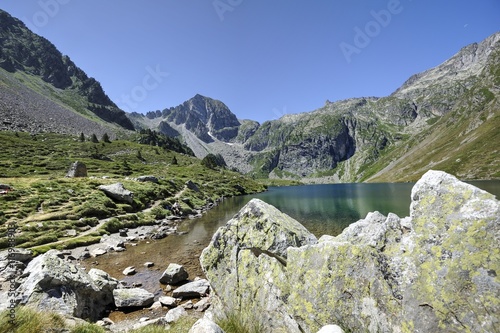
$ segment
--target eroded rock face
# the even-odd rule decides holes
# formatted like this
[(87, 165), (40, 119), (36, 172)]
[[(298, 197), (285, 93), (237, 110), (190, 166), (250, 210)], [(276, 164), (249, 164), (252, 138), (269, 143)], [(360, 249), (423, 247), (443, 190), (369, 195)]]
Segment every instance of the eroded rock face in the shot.
[[(113, 301), (112, 293), (113, 285), (111, 278), (102, 272), (90, 275), (74, 265), (58, 256), (60, 252), (55, 250), (51, 250), (46, 253), (33, 259), (27, 266), (23, 274), (28, 277), (21, 284), (17, 290), (20, 304), (33, 306), (42, 311), (47, 310), (85, 319), (97, 320), (101, 314)], [(98, 275), (107, 280), (107, 284), (98, 281)]]
[[(446, 331), (495, 332), (500, 310), (500, 204), (494, 196), (443, 172), (429, 170), (413, 188), (410, 217), (402, 218), (392, 214), (385, 216), (377, 212), (368, 214), (366, 218), (351, 225), (338, 237), (324, 236), (317, 243), (311, 236), (295, 243), (290, 240), (302, 238), (297, 233), (298, 223), (265, 203), (253, 201), (243, 208), (237, 216), (215, 234), (210, 245), (203, 252), (201, 259), (202, 266), (219, 300), (218, 310), (229, 312), (242, 309), (258, 318), (262, 318), (266, 332), (316, 332), (326, 325), (337, 324), (347, 331), (360, 332), (431, 332)], [(297, 235), (290, 238), (283, 235)]]

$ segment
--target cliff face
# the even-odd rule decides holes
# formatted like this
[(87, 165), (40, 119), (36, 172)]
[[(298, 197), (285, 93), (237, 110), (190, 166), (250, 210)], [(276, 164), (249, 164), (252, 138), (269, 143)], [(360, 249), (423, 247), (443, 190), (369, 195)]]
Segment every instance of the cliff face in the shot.
[(414, 185), (409, 217), (401, 218), (393, 214), (385, 216), (377, 212), (369, 213), (366, 218), (351, 225), (338, 237), (324, 236), (317, 240), (294, 220), (261, 201), (254, 199), (213, 236), (211, 243), (202, 253), (201, 264), (219, 301), (216, 311), (227, 313), (247, 313), (251, 320), (260, 321), (266, 332), (315, 332), (324, 325), (337, 324), (349, 332), (436, 332), (440, 331), (475, 332), (495, 332), (500, 310), (500, 281), (498, 274), (500, 267), (500, 203), (493, 195), (467, 184), (444, 172), (429, 171)]

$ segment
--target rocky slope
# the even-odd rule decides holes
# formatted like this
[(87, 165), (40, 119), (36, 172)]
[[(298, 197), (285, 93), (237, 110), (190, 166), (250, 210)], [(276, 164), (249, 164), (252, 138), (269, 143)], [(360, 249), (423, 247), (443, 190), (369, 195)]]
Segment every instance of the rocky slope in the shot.
[[(463, 178), (500, 178), (500, 161), (494, 144), (499, 142), (497, 127), (500, 123), (499, 93), (500, 71), (500, 32), (482, 41), (465, 47), (454, 56), (437, 67), (413, 76), (390, 96), (379, 98), (374, 97), (358, 98), (326, 103), (322, 108), (311, 112), (285, 116), (262, 124), (248, 120), (237, 120), (223, 103), (199, 95), (177, 107), (151, 113), (145, 116), (136, 114), (131, 117), (138, 125), (158, 129), (170, 135), (182, 136), (198, 157), (202, 157), (209, 153), (220, 153), (230, 166), (261, 177), (300, 178), (305, 181), (362, 181), (366, 180), (387, 181), (415, 180), (432, 166), (453, 172)], [(218, 111), (213, 105), (219, 105), (223, 111)]]
[(100, 84), (95, 79), (90, 78), (67, 57), (62, 55), (52, 43), (30, 31), (21, 21), (14, 18), (4, 11), (0, 10), (0, 95), (1, 99), (0, 112), (3, 121), (1, 129), (20, 130), (28, 130), (32, 132), (49, 131), (77, 134), (83, 131), (85, 134), (102, 133), (104, 127), (111, 133), (126, 130), (133, 130), (134, 126), (122, 110), (117, 107), (104, 92)]
[(348, 332), (496, 332), (500, 310), (500, 281), (498, 274), (500, 267), (500, 202), (492, 195), (440, 171), (429, 171), (414, 185), (409, 217), (401, 218), (393, 214), (385, 216), (377, 212), (369, 213), (366, 218), (351, 225), (337, 237), (323, 236), (318, 240), (296, 221), (256, 198), (250, 202), (230, 221), (213, 236), (211, 243), (203, 252), (200, 261), (218, 299), (212, 312), (246, 316), (248, 321), (261, 322), (265, 332), (316, 332), (324, 325), (337, 324)]

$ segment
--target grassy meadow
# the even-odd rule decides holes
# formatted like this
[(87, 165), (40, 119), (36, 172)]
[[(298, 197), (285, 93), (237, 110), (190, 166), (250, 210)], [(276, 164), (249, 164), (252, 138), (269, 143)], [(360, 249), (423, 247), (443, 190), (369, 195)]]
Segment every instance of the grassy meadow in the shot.
[[(89, 138), (75, 137), (57, 134), (38, 134), (34, 136), (27, 133), (0, 132), (0, 184), (9, 185), (13, 189), (0, 196), (0, 249), (8, 248), (10, 240), (15, 240), (16, 246), (33, 249), (36, 253), (44, 252), (52, 248), (64, 249), (98, 242), (103, 234), (114, 232), (123, 227), (134, 227), (144, 224), (154, 224), (156, 220), (172, 213), (166, 207), (178, 201), (181, 205), (183, 215), (188, 215), (219, 198), (263, 191), (264, 186), (238, 173), (221, 168), (207, 168), (195, 157), (151, 145), (139, 144), (139, 134), (129, 140), (123, 140), (91, 142)], [(133, 204), (119, 203), (107, 197), (97, 186), (121, 182), (125, 188), (135, 193)], [(70, 165), (76, 161), (86, 163), (88, 178), (65, 178)], [(153, 175), (159, 179), (159, 183), (139, 182), (135, 178), (144, 175)], [(188, 189), (185, 185), (188, 180), (197, 184), (199, 191)], [(16, 226), (14, 237), (8, 237), (9, 227)], [(142, 211), (152, 206), (146, 213)], [(106, 223), (101, 222), (110, 217)]]

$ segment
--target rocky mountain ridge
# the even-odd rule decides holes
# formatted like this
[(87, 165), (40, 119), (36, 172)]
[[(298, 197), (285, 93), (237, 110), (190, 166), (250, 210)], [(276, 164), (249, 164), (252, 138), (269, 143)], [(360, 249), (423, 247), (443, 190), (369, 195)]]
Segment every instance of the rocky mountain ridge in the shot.
[[(145, 116), (135, 114), (131, 116), (137, 126), (152, 126), (144, 120), (149, 117), (155, 120), (154, 128), (165, 133), (182, 137), (199, 158), (210, 153), (222, 154), (229, 166), (258, 177), (286, 178), (325, 182), (379, 180), (415, 180), (433, 165), (440, 165), (442, 169), (457, 172), (461, 177), (474, 178), (500, 178), (499, 159), (491, 156), (478, 163), (484, 150), (470, 151), (472, 146), (484, 146), (486, 151), (495, 151), (489, 143), (498, 136), (491, 130), (500, 123), (498, 102), (500, 74), (500, 33), (496, 33), (481, 42), (467, 46), (441, 65), (413, 76), (388, 97), (362, 97), (333, 102), (327, 101), (323, 107), (315, 111), (283, 116), (279, 119), (260, 124), (250, 120), (238, 120), (222, 102), (198, 95), (177, 107), (151, 113)], [(425, 149), (434, 152), (444, 145), (441, 141), (449, 142), (440, 161), (428, 160), (429, 156), (422, 156), (421, 150)], [(203, 105), (220, 105), (224, 111), (217, 114), (217, 128), (207, 119), (212, 109)], [(398, 177), (388, 179), (397, 164), (403, 164), (409, 155), (416, 156), (410, 165), (399, 166)], [(468, 166), (456, 166), (453, 161), (462, 160), (465, 153), (475, 155)], [(474, 143), (468, 150), (458, 149), (464, 141)], [(430, 140), (423, 148), (419, 143), (425, 138)], [(431, 165), (423, 166), (418, 163), (422, 159)]]
[[(87, 134), (103, 132), (103, 128), (112, 133), (125, 130), (134, 130), (134, 126), (126, 116), (105, 93), (100, 84), (93, 78), (88, 77), (86, 73), (74, 64), (68, 56), (63, 56), (54, 45), (44, 38), (35, 34), (28, 29), (23, 22), (11, 16), (6, 12), (0, 9), (0, 93), (3, 106), (0, 110), (3, 120), (2, 129), (17, 130), (28, 130), (32, 132), (45, 131), (52, 131), (65, 133), (78, 134), (83, 131)], [(53, 113), (51, 109), (56, 109), (60, 112)]]

